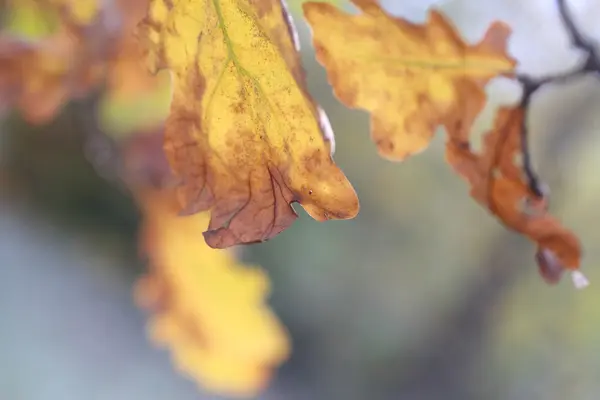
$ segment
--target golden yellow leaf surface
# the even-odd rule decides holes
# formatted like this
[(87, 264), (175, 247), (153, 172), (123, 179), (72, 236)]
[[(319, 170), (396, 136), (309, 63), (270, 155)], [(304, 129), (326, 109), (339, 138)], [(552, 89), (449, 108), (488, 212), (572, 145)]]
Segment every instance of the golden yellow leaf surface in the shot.
[(371, 116), (371, 135), (382, 157), (399, 161), (426, 148), (439, 124), (454, 127), (458, 124), (469, 127), (485, 103), (484, 85), (492, 78), (504, 74), (511, 74), (516, 63), (506, 52), (506, 42), (511, 29), (499, 22), (492, 24), (480, 43), (473, 45), (466, 44), (448, 19), (435, 10), (430, 11), (426, 23), (421, 26), (389, 15), (376, 0), (351, 0), (362, 11), (357, 15), (348, 14), (327, 3), (308, 2), (303, 5), (304, 15), (312, 29), (317, 59), (325, 66), (336, 96), (347, 106), (367, 110)]
[(212, 249), (198, 239), (209, 223), (209, 214), (205, 212), (184, 218), (179, 216), (175, 193), (167, 188), (172, 177), (162, 147), (162, 135), (158, 132), (150, 135), (134, 136), (127, 145), (125, 157), (126, 180), (132, 189), (144, 216), (140, 237), (142, 250), (149, 262), (149, 272), (136, 282), (135, 297), (138, 304), (152, 312), (148, 326), (150, 336), (155, 342), (171, 349), (173, 361), (180, 370), (208, 390), (229, 395), (252, 396), (261, 391), (268, 382), (273, 370), (289, 356), (290, 348), (287, 333), (265, 301), (269, 291), (269, 278), (259, 267), (240, 264), (231, 249)]
[(155, 70), (167, 68), (172, 72), (173, 94), (171, 109), (165, 128), (165, 147), (173, 169), (182, 182), (177, 193), (184, 215), (211, 209), (211, 220), (204, 236), (210, 247), (223, 248), (236, 244), (267, 240), (290, 226), (297, 216), (290, 204), (297, 201), (314, 218), (319, 220), (352, 218), (358, 213), (359, 205), (354, 189), (332, 158), (333, 136), (325, 113), (312, 101), (307, 92), (295, 39), (295, 31), (288, 14), (280, 0), (152, 0), (147, 17), (140, 26), (139, 37), (148, 45), (151, 68)]

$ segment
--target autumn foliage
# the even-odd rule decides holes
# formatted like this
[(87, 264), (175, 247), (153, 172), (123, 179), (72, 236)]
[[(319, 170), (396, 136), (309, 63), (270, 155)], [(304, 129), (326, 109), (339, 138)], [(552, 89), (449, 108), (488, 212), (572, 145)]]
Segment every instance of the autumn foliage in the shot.
[(173, 98), (165, 129), (165, 149), (175, 172), (183, 181), (177, 193), (185, 215), (211, 209), (211, 221), (204, 235), (209, 246), (217, 248), (266, 240), (286, 229), (297, 218), (290, 202), (299, 202), (312, 217), (319, 220), (352, 218), (358, 213), (358, 200), (350, 183), (331, 158), (332, 137), (325, 134), (330, 130), (327, 118), (310, 97), (305, 86), (305, 80), (293, 34), (294, 30), (286, 10), (278, 0), (251, 2), (243, 9), (235, 1), (152, 1), (148, 16), (140, 26), (140, 36), (147, 40), (153, 69), (169, 68), (173, 74)]
[[(506, 52), (510, 28), (499, 21), (491, 25), (481, 41), (475, 45), (467, 45), (444, 15), (432, 10), (424, 26), (388, 15), (375, 0), (352, 0), (361, 11), (358, 15), (347, 14), (328, 4), (308, 2), (304, 6), (304, 14), (313, 31), (316, 57), (325, 66), (335, 94), (346, 106), (365, 109), (371, 114), (371, 136), (382, 156), (398, 162), (425, 149), (439, 126), (443, 126), (447, 134), (446, 160), (471, 185), (471, 196), (509, 227), (525, 235), (538, 244), (538, 259), (542, 276), (550, 283), (556, 283), (564, 269), (577, 270), (580, 264), (581, 250), (578, 238), (547, 213), (546, 199), (527, 180), (522, 166), (515, 163), (522, 150), (525, 110), (522, 104), (510, 109), (504, 108), (498, 112), (493, 130), (485, 136), (482, 154), (475, 154), (471, 148), (470, 134), (473, 123), (486, 104), (484, 86), (496, 76), (515, 77), (516, 62)], [(556, 268), (548, 268), (549, 257)]]
[[(136, 285), (136, 301), (151, 313), (148, 331), (155, 342), (169, 346), (178, 367), (209, 389), (230, 394), (251, 395), (265, 386), (273, 369), (289, 355), (286, 332), (264, 301), (270, 285), (264, 271), (239, 265), (231, 246), (265, 241), (283, 232), (298, 217), (291, 204), (298, 203), (317, 221), (354, 218), (359, 212), (359, 200), (350, 182), (334, 161), (335, 140), (327, 115), (308, 92), (295, 28), (284, 2), (277, 0), (12, 0), (7, 7), (11, 13), (33, 13), (54, 24), (43, 34), (32, 38), (6, 28), (0, 36), (0, 112), (15, 108), (31, 123), (42, 123), (54, 117), (68, 100), (81, 98), (102, 87), (107, 99), (140, 98), (160, 90), (165, 82), (158, 71), (170, 72), (170, 109), (149, 134), (132, 135), (120, 142), (124, 161), (123, 177), (144, 215), (140, 247), (149, 264), (149, 272)], [(499, 75), (523, 83), (516, 71), (517, 63), (506, 51), (511, 29), (503, 22), (494, 22), (477, 44), (468, 44), (444, 14), (432, 9), (425, 24), (417, 24), (388, 14), (376, 0), (351, 0), (359, 9), (358, 15), (347, 13), (328, 3), (305, 2), (303, 14), (312, 31), (317, 60), (324, 66), (337, 99), (348, 107), (367, 110), (371, 121), (371, 137), (382, 157), (399, 162), (426, 149), (439, 127), (446, 131), (446, 159), (451, 168), (468, 183), (471, 197), (509, 228), (524, 235), (537, 245), (536, 259), (544, 279), (555, 284), (565, 270), (571, 270), (578, 287), (587, 284), (579, 270), (582, 252), (578, 238), (548, 213), (548, 199), (527, 162), (527, 116), (529, 96), (545, 82), (523, 87), (523, 102), (498, 110), (493, 128), (484, 136), (482, 150), (475, 151), (472, 138), (472, 125), (486, 104), (485, 86)]]
[[(287, 358), (289, 351), (288, 339), (285, 331), (274, 314), (264, 302), (269, 290), (269, 282), (265, 273), (258, 266), (247, 266), (238, 262), (231, 251), (213, 249), (197, 240), (208, 225), (209, 213), (200, 213), (181, 219), (172, 190), (167, 189), (171, 177), (166, 158), (161, 151), (162, 135), (157, 131), (138, 135), (125, 147), (126, 171), (125, 178), (130, 184), (144, 214), (140, 251), (149, 261), (149, 272), (136, 283), (135, 296), (140, 306), (152, 312), (149, 323), (149, 334), (156, 343), (172, 348), (174, 362), (181, 371), (215, 391), (239, 395), (250, 395), (267, 383), (273, 368)], [(140, 176), (143, 171), (148, 175)]]

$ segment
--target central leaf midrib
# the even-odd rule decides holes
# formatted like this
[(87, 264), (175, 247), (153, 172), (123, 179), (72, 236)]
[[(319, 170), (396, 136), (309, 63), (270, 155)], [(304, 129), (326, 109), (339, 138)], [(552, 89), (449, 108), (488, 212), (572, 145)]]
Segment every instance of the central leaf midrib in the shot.
[(230, 38), (227, 30), (225, 26), (225, 21), (223, 17), (221, 8), (219, 0), (212, 0), (214, 5), (218, 20), (219, 26), (223, 34), (225, 44), (227, 48), (228, 54), (228, 58), (225, 63), (232, 61), (240, 73), (244, 72), (235, 53), (233, 49), (233, 44)]
[[(260, 83), (249, 71), (242, 66), (235, 53), (233, 44), (225, 25), (225, 20), (222, 13), (220, 2), (220, 0), (212, 0), (218, 20), (219, 27), (223, 34), (223, 39), (227, 49), (228, 55), (223, 66), (226, 70), (228, 62), (232, 62), (239, 75), (244, 76), (251, 80), (255, 87), (258, 91), (260, 96), (264, 99), (267, 105), (271, 110), (273, 115), (277, 116), (278, 114), (273, 108), (266, 95)], [(260, 119), (262, 124), (266, 127), (266, 123), (262, 119), (259, 113), (257, 111), (256, 116)], [(218, 83), (215, 89), (215, 93), (218, 88)]]
[(412, 58), (406, 57), (399, 58), (361, 55), (357, 55), (353, 54), (351, 59), (370, 64), (381, 64), (387, 67), (394, 66), (425, 70), (426, 69), (442, 69), (446, 70), (467, 69), (475, 69), (481, 72), (509, 72), (513, 70), (513, 66), (497, 66), (503, 61), (485, 63), (474, 62), (467, 60), (461, 62), (460, 60), (456, 61), (438, 60), (440, 61), (422, 60), (417, 57)]
[[(258, 79), (254, 76), (242, 65), (234, 51), (234, 44), (230, 37), (226, 27), (220, 3), (221, 0), (212, 0), (217, 16), (219, 27), (223, 34), (223, 40), (227, 48), (228, 56), (224, 63), (224, 70), (226, 70), (229, 62), (233, 64), (238, 74), (245, 77), (251, 81), (257, 90), (259, 95), (271, 112), (272, 117), (277, 120), (282, 120), (282, 113), (271, 103)], [(260, 121), (263, 127), (267, 128), (267, 123), (263, 119), (260, 113), (256, 111), (255, 115)], [(218, 83), (214, 90), (215, 93), (218, 89)], [(221, 81), (222, 76), (218, 79)], [(264, 139), (268, 140), (268, 136)]]

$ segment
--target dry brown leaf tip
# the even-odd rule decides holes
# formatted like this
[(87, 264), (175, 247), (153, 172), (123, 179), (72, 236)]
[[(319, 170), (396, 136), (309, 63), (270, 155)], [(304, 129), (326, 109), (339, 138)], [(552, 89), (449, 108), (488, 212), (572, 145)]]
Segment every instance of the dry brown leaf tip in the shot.
[(469, 143), (457, 137), (456, 133), (450, 130), (446, 153), (447, 159), (456, 172), (466, 179), (471, 186), (471, 195), (508, 227), (528, 237), (538, 245), (536, 258), (542, 275), (547, 282), (556, 283), (564, 270), (575, 270), (579, 269), (582, 250), (579, 240), (575, 234), (561, 225), (559, 221), (548, 213), (547, 200), (533, 192), (524, 175), (522, 167), (514, 162), (522, 154), (521, 133), (526, 112), (519, 106), (502, 108), (498, 111), (493, 129), (484, 136), (483, 148), (480, 154), (476, 154), (471, 148)]
[(499, 75), (511, 75), (517, 62), (506, 53), (506, 43), (511, 30), (505, 23), (494, 22), (478, 44), (470, 45), (464, 41), (450, 21), (438, 11), (432, 9), (425, 24), (416, 24), (389, 15), (376, 0), (352, 0), (361, 12), (357, 15), (346, 14), (330, 4), (313, 2), (303, 3), (304, 15), (312, 29), (317, 59), (325, 66), (336, 96), (347, 106), (367, 110), (371, 116), (371, 135), (381, 155), (388, 159), (399, 161), (426, 148), (438, 126), (462, 124), (468, 128), (483, 106), (485, 100), (484, 85), (491, 79)]
[(165, 130), (165, 148), (174, 172), (184, 182), (178, 192), (184, 215), (211, 209), (211, 221), (204, 238), (209, 245), (216, 248), (267, 240), (290, 226), (297, 216), (289, 204), (296, 201), (316, 220), (353, 218), (360, 208), (354, 189), (331, 157), (332, 141), (324, 129), (328, 124), (323, 113), (308, 95), (292, 26), (280, 1), (255, 1), (243, 4), (233, 0), (212, 1), (155, 0), (150, 3), (148, 15), (139, 27), (138, 36), (147, 45), (151, 67), (155, 70), (167, 68), (173, 73), (173, 99)]

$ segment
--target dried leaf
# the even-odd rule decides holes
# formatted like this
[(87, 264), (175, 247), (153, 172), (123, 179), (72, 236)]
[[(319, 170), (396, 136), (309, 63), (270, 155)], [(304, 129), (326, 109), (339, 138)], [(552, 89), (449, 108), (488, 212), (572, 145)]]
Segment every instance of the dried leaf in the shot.
[(467, 180), (471, 186), (471, 196), (502, 221), (506, 226), (528, 237), (539, 245), (537, 260), (543, 277), (550, 283), (556, 282), (561, 277), (557, 271), (558, 267), (574, 270), (580, 268), (581, 248), (578, 238), (569, 230), (565, 228), (547, 212), (546, 199), (538, 198), (532, 191), (522, 172), (522, 168), (515, 164), (515, 159), (521, 155), (521, 131), (525, 112), (521, 107), (507, 108), (500, 108), (493, 129), (485, 135), (481, 154), (474, 153), (468, 142), (463, 142), (462, 133), (454, 130), (448, 130), (450, 138), (447, 143), (446, 154), (447, 159), (457, 173)]
[(166, 122), (166, 148), (172, 167), (183, 183), (177, 193), (185, 215), (212, 209), (210, 225), (203, 236), (210, 247), (223, 248), (236, 244), (268, 240), (290, 226), (297, 216), (290, 204), (298, 201), (312, 217), (318, 220), (353, 218), (360, 208), (354, 190), (342, 171), (333, 162), (331, 155), (333, 136), (326, 116), (308, 95), (295, 41), (295, 32), (288, 15), (280, 0), (202, 0), (152, 0), (147, 19), (140, 26), (139, 36), (149, 45), (149, 57), (152, 69), (170, 68), (173, 78), (173, 97), (170, 114)]
[(485, 103), (484, 84), (497, 75), (510, 75), (516, 63), (506, 52), (506, 42), (511, 29), (500, 21), (492, 24), (482, 40), (476, 45), (467, 45), (446, 17), (434, 10), (429, 12), (428, 21), (423, 25), (414, 24), (403, 19), (391, 16), (384, 11), (376, 0), (351, 0), (363, 13), (356, 15), (347, 14), (326, 3), (307, 2), (303, 6), (304, 14), (313, 31), (313, 39), (317, 58), (325, 67), (336, 95), (346, 106), (368, 110), (371, 115), (371, 135), (382, 157), (400, 161), (427, 148), (438, 125), (467, 127), (467, 131)]

